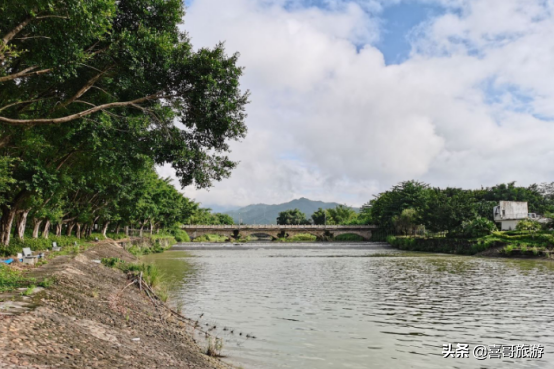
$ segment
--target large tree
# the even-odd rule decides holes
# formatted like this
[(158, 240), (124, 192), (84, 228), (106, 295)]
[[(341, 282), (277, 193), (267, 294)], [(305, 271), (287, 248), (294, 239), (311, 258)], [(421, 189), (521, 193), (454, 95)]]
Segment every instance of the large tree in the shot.
[(309, 221), (306, 219), (306, 215), (298, 209), (291, 209), (293, 210), (288, 210), (280, 212), (277, 218), (277, 225), (302, 225), (309, 224)]
[(178, 30), (184, 10), (181, 0), (7, 0), (0, 5), (0, 151), (3, 159), (0, 187), (1, 211), (0, 242), (8, 244), (14, 219), (21, 214), (35, 214), (39, 220), (45, 214), (57, 214), (52, 221), (90, 222), (100, 218), (111, 219), (118, 199), (126, 193), (124, 181), (133, 177), (132, 173), (155, 164), (171, 163), (182, 186), (194, 184), (198, 187), (208, 187), (215, 181), (228, 176), (236, 164), (227, 158), (228, 141), (242, 138), (246, 133), (244, 108), (248, 95), (241, 92), (238, 81), (243, 70), (236, 65), (238, 55), (227, 56), (222, 45), (194, 51), (186, 34)]

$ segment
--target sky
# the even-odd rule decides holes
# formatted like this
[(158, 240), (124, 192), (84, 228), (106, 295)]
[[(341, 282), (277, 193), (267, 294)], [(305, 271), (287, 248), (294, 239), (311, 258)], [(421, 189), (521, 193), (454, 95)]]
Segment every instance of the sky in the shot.
[[(240, 163), (229, 178), (217, 183), (210, 190), (184, 189), (185, 195), (213, 208), (224, 209), (258, 203), (279, 203), (302, 197), (359, 206), (401, 181), (415, 179), (440, 187), (477, 188), (510, 181), (523, 185), (554, 181), (554, 36), (554, 0), (188, 0), (183, 27), (189, 34), (195, 48), (210, 47), (224, 40), (228, 54), (240, 52), (239, 64), (245, 68), (240, 85), (252, 93), (247, 111), (248, 135), (240, 142), (232, 142), (230, 157)], [(161, 175), (172, 175), (170, 167), (160, 168)]]

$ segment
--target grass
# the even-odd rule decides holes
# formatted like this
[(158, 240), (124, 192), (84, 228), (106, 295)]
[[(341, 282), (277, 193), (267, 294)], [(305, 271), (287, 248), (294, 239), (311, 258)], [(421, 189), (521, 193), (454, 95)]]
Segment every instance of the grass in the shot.
[(157, 237), (152, 236), (146, 237), (138, 241), (136, 241), (126, 250), (137, 257), (154, 253), (162, 253), (173, 245), (177, 242), (174, 237), (169, 235), (161, 236), (155, 236)]
[(35, 285), (28, 286), (26, 290), (21, 292), (21, 295), (24, 296), (30, 296), (34, 291), (36, 287)]
[(142, 272), (142, 277), (147, 284), (155, 291), (157, 296), (163, 301), (167, 301), (169, 294), (168, 285), (164, 283), (162, 274), (158, 268), (154, 264), (138, 263), (130, 263), (118, 258), (104, 258), (100, 260), (102, 264), (108, 267), (118, 269), (127, 274), (131, 274), (134, 276), (139, 276)]
[(101, 233), (94, 233), (89, 237), (80, 239), (73, 236), (56, 236), (50, 235), (48, 239), (45, 239), (40, 237), (35, 239), (27, 235), (23, 240), (16, 238), (12, 238), (8, 247), (4, 246), (0, 247), (0, 256), (4, 257), (17, 255), (17, 253), (21, 253), (21, 250), (26, 247), (30, 248), (33, 251), (44, 251), (52, 248), (52, 243), (56, 242), (59, 247), (65, 248), (69, 246), (74, 246), (75, 244), (82, 245), (94, 241), (96, 237), (100, 240), (105, 239)]
[(112, 239), (114, 240), (118, 240), (128, 238), (128, 236), (123, 232), (119, 232), (121, 233), (107, 233), (107, 237)]
[(317, 237), (313, 235), (309, 234), (298, 234), (291, 237), (283, 238), (279, 238), (274, 242), (281, 242), (285, 243), (294, 242), (312, 242), (317, 240)]
[(228, 238), (229, 237), (218, 235), (212, 234), (208, 234), (206, 235), (200, 236), (194, 239), (193, 242), (209, 242), (216, 243), (227, 242)]
[(459, 253), (474, 255), (492, 248), (500, 247), (500, 253), (509, 256), (549, 256), (548, 250), (554, 249), (554, 232), (550, 231), (537, 232), (534, 234), (524, 231), (498, 231), (482, 237), (470, 239), (440, 238), (406, 237), (387, 236), (387, 242), (390, 244), (404, 250)]
[(12, 268), (4, 265), (0, 265), (0, 292), (10, 291), (28, 285), (30, 281), (29, 279), (24, 277), (21, 271)]
[(103, 265), (113, 268), (118, 269), (125, 273), (129, 273), (138, 276), (142, 271), (143, 278), (152, 288), (156, 287), (160, 285), (162, 280), (162, 276), (160, 271), (156, 266), (152, 264), (140, 263), (128, 263), (121, 259), (117, 258), (103, 258), (101, 261)]

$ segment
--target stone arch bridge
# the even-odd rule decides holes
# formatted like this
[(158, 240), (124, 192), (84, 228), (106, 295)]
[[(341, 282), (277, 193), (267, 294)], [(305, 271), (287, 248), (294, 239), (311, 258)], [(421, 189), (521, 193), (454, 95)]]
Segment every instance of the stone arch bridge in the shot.
[(267, 235), (274, 239), (281, 237), (292, 237), (299, 234), (310, 234), (316, 236), (319, 240), (327, 236), (335, 237), (344, 234), (353, 234), (361, 236), (364, 240), (369, 241), (372, 236), (372, 231), (377, 229), (377, 226), (369, 225), (186, 225), (181, 228), (188, 233), (191, 239), (209, 234), (215, 234), (228, 237), (232, 239), (234, 238), (247, 237), (251, 235)]

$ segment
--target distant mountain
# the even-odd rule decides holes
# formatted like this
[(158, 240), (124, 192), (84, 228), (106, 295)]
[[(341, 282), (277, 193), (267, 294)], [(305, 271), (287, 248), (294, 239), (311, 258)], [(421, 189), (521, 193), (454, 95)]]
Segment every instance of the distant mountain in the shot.
[(286, 210), (291, 210), (296, 208), (303, 212), (306, 216), (309, 219), (314, 212), (319, 208), (325, 209), (334, 208), (340, 204), (332, 202), (330, 203), (310, 200), (306, 198), (299, 198), (286, 203), (273, 205), (263, 204), (254, 204), (235, 210), (225, 212), (233, 217), (234, 221), (238, 224), (241, 219), (243, 224), (275, 224), (279, 213)]

